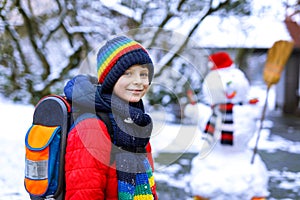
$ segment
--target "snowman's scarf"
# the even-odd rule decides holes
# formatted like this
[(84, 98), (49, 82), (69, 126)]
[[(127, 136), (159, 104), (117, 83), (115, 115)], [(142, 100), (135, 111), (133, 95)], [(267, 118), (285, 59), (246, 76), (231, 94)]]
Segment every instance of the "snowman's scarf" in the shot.
[[(218, 113), (220, 113), (222, 117), (221, 126), (221, 134), (220, 143), (224, 145), (233, 145), (233, 139), (234, 139), (233, 135), (234, 131), (233, 124), (233, 106), (236, 104), (231, 103), (228, 103), (224, 104), (219, 104), (212, 106), (213, 113), (206, 125), (204, 132), (204, 133), (209, 134), (214, 137), (216, 122), (218, 115)], [(238, 103), (239, 105), (242, 103)]]

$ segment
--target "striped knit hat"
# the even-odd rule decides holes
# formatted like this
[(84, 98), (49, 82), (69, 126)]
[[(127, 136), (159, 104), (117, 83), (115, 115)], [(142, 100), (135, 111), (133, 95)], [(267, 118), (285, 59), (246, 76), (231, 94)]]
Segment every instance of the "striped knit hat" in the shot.
[(153, 74), (153, 64), (151, 59), (148, 53), (141, 44), (125, 36), (120, 36), (108, 41), (107, 41), (105, 45), (101, 47), (98, 53), (97, 58), (97, 67), (98, 81), (102, 86), (102, 91), (108, 93), (112, 92), (114, 86), (117, 81), (124, 73), (127, 69), (136, 64), (142, 65), (147, 64), (149, 71), (149, 84), (151, 83)]

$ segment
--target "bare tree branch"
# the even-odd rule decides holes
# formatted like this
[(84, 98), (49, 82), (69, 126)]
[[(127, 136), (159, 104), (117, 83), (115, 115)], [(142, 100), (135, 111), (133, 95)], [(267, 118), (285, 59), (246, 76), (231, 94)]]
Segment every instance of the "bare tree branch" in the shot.
[[(155, 77), (159, 77), (163, 72), (164, 70), (170, 66), (175, 57), (181, 53), (183, 51), (191, 37), (195, 32), (201, 23), (206, 17), (219, 10), (230, 3), (230, 0), (226, 0), (218, 5), (218, 6), (214, 8), (211, 6), (209, 6), (209, 8), (207, 12), (198, 19), (198, 20), (191, 29), (183, 42), (176, 47), (175, 47), (174, 51), (170, 51), (171, 55), (171, 57), (169, 54), (167, 59), (166, 60), (165, 58), (163, 63), (159, 63), (160, 66), (162, 66), (161, 70), (157, 73), (156, 72)], [(210, 1), (210, 5), (212, 5), (212, 0)]]
[(62, 6), (60, 2), (58, 0), (56, 1), (59, 8), (59, 12), (58, 14), (59, 16), (57, 20), (56, 21), (56, 25), (47, 32), (49, 33), (44, 34), (41, 40), (43, 47), (44, 48), (46, 43), (50, 40), (51, 36), (60, 28), (63, 27), (64, 29), (63, 21), (65, 18), (67, 13), (66, 6), (67, 5)]
[(70, 70), (78, 67), (78, 63), (80, 62), (81, 58), (80, 53), (81, 55), (82, 47), (84, 45), (82, 45), (78, 47), (76, 51), (74, 51), (72, 55), (69, 58), (69, 60), (67, 66), (63, 67), (63, 70), (60, 72), (59, 77), (56, 78), (51, 80), (51, 81), (47, 83), (43, 89), (44, 90), (38, 91), (42, 97), (50, 93), (50, 87), (54, 85), (54, 84), (63, 80), (63, 76), (64, 78), (69, 70), (70, 72)]
[(19, 34), (17, 32), (14, 28), (7, 23), (7, 20), (5, 16), (1, 14), (1, 12), (0, 11), (0, 16), (3, 21), (5, 29), (12, 39), (13, 42), (16, 47), (17, 50), (20, 56), (22, 64), (24, 67), (24, 73), (29, 73), (29, 67), (27, 63), (26, 64), (26, 59), (21, 47)]
[(20, 2), (20, 0), (16, 0), (16, 5), (18, 9), (24, 20), (25, 26), (27, 28), (28, 36), (35, 52), (39, 58), (42, 64), (44, 71), (42, 75), (42, 78), (45, 80), (51, 72), (49, 63), (46, 58), (42, 48), (40, 42), (38, 42), (35, 36), (38, 31), (34, 26), (32, 23), (32, 18), (30, 14), (25, 12)]
[[(116, 2), (115, 6), (104, 6), (101, 1), (61, 0), (51, 0), (52, 5), (50, 9), (42, 9), (29, 0), (19, 0), (11, 1), (3, 0), (0, 4), (0, 18), (4, 37), (9, 38), (9, 45), (13, 47), (11, 53), (13, 57), (9, 63), (2, 62), (0, 66), (5, 65), (15, 67), (11, 68), (12, 77), (7, 77), (6, 85), (11, 85), (18, 90), (12, 91), (13, 98), (20, 99), (27, 99), (32, 98), (31, 102), (33, 103), (41, 97), (52, 92), (51, 90), (57, 86), (60, 81), (64, 81), (70, 74), (70, 70), (78, 67), (81, 60), (87, 56), (89, 51), (95, 48), (100, 43), (111, 35), (127, 32), (136, 38), (140, 37), (141, 42), (146, 39), (149, 44), (144, 46), (151, 48), (158, 44), (166, 45), (169, 49), (168, 53), (161, 58), (161, 54), (157, 54), (157, 60), (162, 66), (161, 70), (155, 74), (155, 78), (159, 76), (166, 70), (175, 63), (175, 58), (185, 50), (190, 40), (197, 31), (201, 23), (206, 17), (219, 11), (229, 12), (236, 4), (231, 0), (227, 0), (221, 3), (216, 7), (212, 7), (212, 0), (198, 1), (199, 0), (137, 1), (138, 2), (127, 1), (121, 4)], [(183, 24), (186, 18), (192, 18), (196, 20), (190, 29), (183, 38), (174, 45), (169, 46), (168, 35), (172, 34), (172, 30), (165, 35), (166, 27), (173, 23), (172, 19), (182, 20)], [(60, 74), (53, 78), (53, 73), (60, 69)], [(150, 32), (146, 32), (146, 27), (153, 27)], [(19, 23), (12, 24), (12, 19)], [(124, 12), (123, 8), (127, 9), (128, 13)], [(239, 3), (239, 10), (243, 8)], [(148, 37), (142, 38), (143, 34)], [(242, 0), (238, 2), (244, 2), (247, 0)], [(0, 84), (0, 89), (4, 88)]]

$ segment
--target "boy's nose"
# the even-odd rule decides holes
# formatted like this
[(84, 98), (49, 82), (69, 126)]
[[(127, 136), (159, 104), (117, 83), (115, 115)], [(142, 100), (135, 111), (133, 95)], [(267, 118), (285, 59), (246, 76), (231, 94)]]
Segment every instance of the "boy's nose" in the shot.
[(139, 75), (135, 75), (134, 78), (133, 82), (136, 84), (138, 84), (142, 83), (142, 80), (140, 76)]

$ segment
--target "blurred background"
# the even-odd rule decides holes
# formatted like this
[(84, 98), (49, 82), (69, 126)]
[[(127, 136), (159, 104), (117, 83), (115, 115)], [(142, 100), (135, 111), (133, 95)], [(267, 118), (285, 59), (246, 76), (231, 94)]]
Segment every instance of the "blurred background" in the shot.
[[(147, 97), (148, 102), (155, 110), (155, 105), (162, 105), (174, 113), (173, 120), (178, 121), (183, 117), (182, 110), (188, 102), (186, 95), (187, 90), (192, 89), (199, 99), (203, 79), (209, 70), (207, 66), (207, 56), (215, 51), (224, 50), (228, 51), (234, 59), (237, 66), (244, 71), (252, 84), (258, 84), (262, 82), (261, 74), (266, 57), (267, 50), (277, 40), (294, 40), (296, 44), (286, 72), (279, 85), (276, 100), (276, 106), (288, 113), (295, 113), (299, 108), (299, 24), (299, 1), (293, 0), (260, 1), (240, 0), (207, 0), (203, 1), (193, 0), (143, 1), (124, 0), (102, 1), (96, 0), (92, 1), (46, 0), (42, 1), (34, 0), (2, 0), (0, 4), (0, 92), (6, 97), (14, 101), (29, 104), (35, 104), (42, 97), (51, 93), (60, 94), (66, 81), (78, 73), (95, 74), (95, 55), (98, 49), (106, 40), (115, 35), (125, 34), (142, 43), (149, 51), (155, 63), (155, 80)], [(287, 82), (284, 77), (289, 77)]]
[[(24, 136), (32, 121), (33, 106), (44, 96), (50, 94), (62, 94), (65, 83), (75, 75), (80, 73), (96, 75), (96, 61), (95, 57), (99, 47), (107, 40), (116, 35), (126, 35), (138, 41), (147, 48), (155, 64), (154, 80), (146, 97), (145, 101), (157, 125), (153, 146), (157, 168), (155, 176), (158, 184), (158, 191), (161, 199), (191, 199), (189, 184), (191, 161), (198, 153), (200, 137), (195, 123), (191, 123), (183, 113), (185, 106), (189, 104), (187, 92), (192, 91), (196, 101), (201, 102), (202, 98), (201, 93), (203, 80), (209, 71), (208, 64), (208, 55), (218, 51), (227, 51), (234, 60), (236, 66), (245, 73), (252, 87), (260, 90), (254, 90), (253, 97), (260, 98), (260, 103), (264, 102), (266, 85), (263, 80), (263, 70), (269, 48), (278, 40), (293, 40), (295, 45), (278, 84), (271, 86), (267, 126), (263, 128), (269, 135), (262, 139), (259, 153), (267, 165), (270, 177), (269, 188), (271, 192), (269, 199), (300, 199), (299, 147), (300, 137), (300, 98), (300, 25), (300, 1), (294, 0), (162, 0), (40, 0), (0, 0), (0, 119), (1, 123), (0, 136), (0, 166), (0, 199), (27, 199), (28, 195), (24, 190), (23, 181), (24, 161)], [(173, 151), (177, 144), (171, 144), (178, 134), (182, 135), (177, 140), (188, 139), (182, 151)], [(164, 142), (170, 142), (171, 149), (165, 148)], [(186, 138), (186, 133), (190, 133), (190, 138)]]

